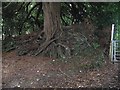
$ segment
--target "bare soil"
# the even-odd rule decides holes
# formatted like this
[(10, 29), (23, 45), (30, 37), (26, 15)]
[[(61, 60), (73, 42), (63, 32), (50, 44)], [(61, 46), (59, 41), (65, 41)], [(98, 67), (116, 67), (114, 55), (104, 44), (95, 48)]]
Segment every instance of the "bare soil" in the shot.
[[(3, 70), (2, 77), (2, 82), (3, 88), (12, 88), (16, 87), (27, 88), (70, 88), (89, 87), (102, 87), (106, 88), (111, 87), (119, 87), (117, 82), (118, 78), (118, 69), (117, 64), (114, 64), (112, 63), (108, 60), (104, 63), (102, 67), (94, 69), (87, 69), (87, 70), (79, 68), (79, 65), (89, 62), (90, 61), (86, 58), (83, 60), (70, 59), (68, 60), (61, 60), (53, 58), (44, 57), (38, 56), (30, 56), (26, 55), (24, 56), (20, 56), (16, 55), (15, 51), (11, 51), (13, 52), (3, 53), (2, 58), (2, 72)], [(74, 62), (78, 61), (77, 62), (77, 63)]]

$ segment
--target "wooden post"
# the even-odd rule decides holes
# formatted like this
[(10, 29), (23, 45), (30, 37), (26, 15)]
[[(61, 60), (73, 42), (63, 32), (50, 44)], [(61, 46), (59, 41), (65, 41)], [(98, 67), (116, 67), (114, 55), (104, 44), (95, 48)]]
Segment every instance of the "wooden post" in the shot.
[(2, 40), (0, 40), (0, 90), (2, 90)]
[(120, 89), (120, 63), (118, 63), (118, 86)]
[(111, 39), (110, 48), (109, 55), (111, 59), (112, 62), (113, 60), (113, 40), (114, 28), (114, 24), (112, 24), (112, 28), (111, 35)]

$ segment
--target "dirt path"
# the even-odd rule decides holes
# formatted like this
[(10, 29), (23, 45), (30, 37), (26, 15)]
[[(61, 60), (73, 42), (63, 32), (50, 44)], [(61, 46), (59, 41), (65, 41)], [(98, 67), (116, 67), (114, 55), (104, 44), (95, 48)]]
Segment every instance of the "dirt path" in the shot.
[[(87, 70), (87, 71), (79, 69), (76, 69), (77, 68), (72, 66), (73, 63), (74, 62), (68, 63), (66, 62), (62, 63), (61, 64), (59, 60), (52, 58), (42, 57), (24, 56), (17, 56), (14, 51), (9, 53), (3, 53), (3, 58), (2, 65), (3, 71), (2, 75), (3, 83), (2, 82), (3, 88), (23, 87), (21, 88), (37, 88), (50, 87), (48, 88), (55, 87), (60, 88), (65, 87), (63, 88), (69, 87), (67, 88), (74, 87), (72, 88), (85, 87), (118, 87), (117, 82), (117, 77), (118, 79), (117, 72), (117, 68), (115, 64), (114, 65), (111, 63), (110, 62), (105, 64), (102, 68), (91, 70)], [(74, 67), (75, 69), (73, 69)], [(72, 67), (72, 70), (71, 68)]]

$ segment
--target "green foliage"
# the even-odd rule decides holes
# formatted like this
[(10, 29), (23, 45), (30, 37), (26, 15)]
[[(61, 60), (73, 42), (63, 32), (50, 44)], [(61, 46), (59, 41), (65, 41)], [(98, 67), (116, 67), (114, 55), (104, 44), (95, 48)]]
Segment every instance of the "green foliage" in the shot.
[[(104, 56), (102, 51), (98, 50), (91, 49), (89, 53), (89, 50), (87, 54), (86, 53), (86, 58), (87, 56), (90, 61), (91, 62), (87, 64), (83, 64), (81, 67), (81, 68), (86, 69), (90, 70), (88, 69), (94, 69), (102, 67), (104, 63)], [(89, 47), (89, 49), (90, 49), (90, 48)], [(88, 49), (87, 48), (87, 50), (88, 50)]]
[[(35, 28), (39, 26), (37, 25), (43, 24), (43, 15), (41, 15), (42, 13), (40, 12), (40, 17), (38, 16), (37, 18), (37, 13), (35, 13), (39, 11), (38, 10), (39, 3), (33, 2), (29, 3), (31, 2), (22, 2), (16, 3), (18, 2), (14, 2), (6, 3), (8, 2), (3, 2), (2, 6), (3, 8), (3, 32), (6, 37), (9, 36), (15, 35), (16, 36), (20, 34), (25, 34), (27, 32), (32, 32), (34, 30), (38, 30), (38, 28)], [(39, 21), (40, 19), (40, 23)]]
[(118, 40), (120, 40), (120, 25), (118, 25)]
[(116, 21), (115, 30), (114, 29), (115, 33), (115, 38), (113, 39), (120, 40), (120, 18), (118, 17)]
[(120, 40), (120, 25), (115, 26), (117, 27), (115, 30), (115, 38), (113, 39), (118, 40)]
[(94, 48), (96, 49), (100, 47), (100, 45), (98, 43), (94, 42), (93, 45)]
[[(79, 3), (73, 2), (75, 3), (67, 2), (69, 3), (63, 2), (65, 3), (61, 3), (61, 23), (64, 25), (71, 25), (73, 23), (78, 23), (82, 22), (83, 18), (91, 18), (96, 26), (99, 28), (102, 28), (106, 26), (116, 22), (118, 16), (120, 16), (119, 3), (98, 3), (100, 4), (89, 2), (84, 2), (86, 3), (78, 2)], [(38, 27), (38, 25), (43, 25), (43, 21), (44, 19), (42, 9), (41, 4), (35, 2), (27, 3), (29, 2), (23, 2), (25, 3), (19, 2), (20, 3), (13, 2), (7, 3), (9, 2), (5, 2), (2, 4), (3, 10), (3, 21), (4, 19), (3, 26), (3, 33), (7, 36), (6, 34), (10, 33), (9, 35), (22, 33), (24, 34), (28, 29), (28, 31), (32, 31), (34, 27), (34, 26)], [(39, 15), (36, 23), (36, 18), (38, 14), (38, 12), (39, 12)], [(38, 11), (39, 7), (41, 8), (40, 11), (39, 11)], [(27, 17), (27, 16), (30, 12), (30, 15)], [(38, 4), (38, 6), (36, 5)], [(25, 19), (27, 18), (27, 20)], [(34, 24), (36, 25), (33, 25)]]
[(102, 67), (103, 66), (105, 61), (103, 60), (105, 60), (102, 50), (97, 50), (91, 47), (87, 48), (89, 49), (85, 49), (87, 50), (82, 52), (84, 53), (76, 56), (70, 57), (72, 58), (68, 58), (57, 60), (56, 59), (54, 63), (52, 60), (53, 64), (57, 63), (59, 66), (59, 63), (61, 63), (69, 66), (69, 70), (71, 70), (73, 72), (77, 72), (90, 70), (94, 70)]
[(86, 10), (87, 15), (88, 13), (87, 17), (91, 18), (95, 24), (98, 28), (101, 28), (111, 25), (111, 24), (116, 22), (116, 17), (118, 17), (118, 13), (120, 13), (119, 6), (120, 6), (119, 3), (108, 2), (104, 3), (98, 3), (100, 4), (96, 3), (93, 3), (89, 2), (91, 3), (86, 3), (85, 5), (87, 9)]

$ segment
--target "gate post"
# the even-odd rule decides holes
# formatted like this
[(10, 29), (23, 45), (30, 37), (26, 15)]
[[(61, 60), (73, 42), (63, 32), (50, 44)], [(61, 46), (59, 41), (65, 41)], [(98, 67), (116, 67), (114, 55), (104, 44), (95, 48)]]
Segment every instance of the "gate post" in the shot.
[(114, 41), (113, 37), (114, 33), (114, 26), (116, 25), (112, 24), (112, 25), (111, 38), (110, 48), (109, 55), (111, 60), (113, 63), (113, 52), (114, 54), (113, 50), (114, 46), (113, 47)]
[(120, 89), (120, 63), (118, 63), (118, 86)]

